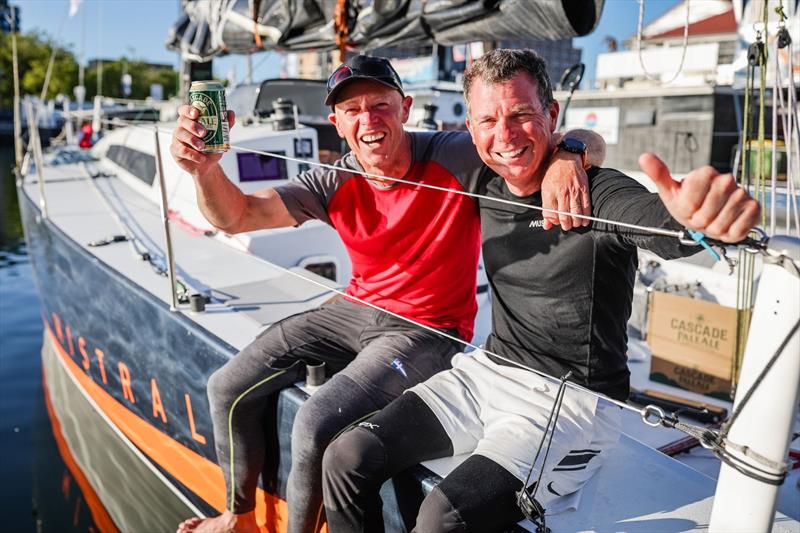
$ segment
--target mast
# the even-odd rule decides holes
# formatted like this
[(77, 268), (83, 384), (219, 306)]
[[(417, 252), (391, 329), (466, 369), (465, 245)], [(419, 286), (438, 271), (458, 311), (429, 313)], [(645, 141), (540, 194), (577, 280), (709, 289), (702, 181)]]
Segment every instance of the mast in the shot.
[[(97, 86), (96, 95), (102, 95), (102, 79), (103, 71), (102, 64), (103, 62), (99, 52), (96, 65), (97, 71)], [(102, 2), (98, 2), (98, 53), (102, 48), (102, 8), (103, 4)]]
[(22, 133), (20, 117), (20, 92), (17, 43), (17, 14), (16, 7), (11, 7), (11, 18), (12, 22), (11, 26), (12, 42), (13, 80), (14, 93), (13, 106), (14, 123), (13, 121), (14, 133), (15, 163), (18, 181), (19, 180), (23, 157), (22, 152)]
[(86, 17), (86, 12), (88, 8), (84, 7), (82, 15), (81, 26), (81, 49), (80, 53), (79, 76), (79, 81), (78, 85), (82, 87), (84, 86), (85, 72), (85, 39)]
[[(774, 480), (780, 478), (780, 466), (784, 464), (791, 438), (800, 385), (800, 332), (795, 327), (800, 316), (800, 301), (796, 296), (800, 291), (800, 238), (777, 235), (770, 240), (768, 248), (774, 252), (765, 257), (738, 386), (732, 412), (741, 411), (727, 434), (726, 447), (735, 462), (722, 462), (708, 530), (714, 532), (736, 532), (771, 531), (780, 484), (762, 481), (745, 474), (743, 469), (752, 473), (752, 468), (742, 468), (742, 464), (755, 465)], [(762, 372), (770, 362), (772, 367), (761, 377)]]

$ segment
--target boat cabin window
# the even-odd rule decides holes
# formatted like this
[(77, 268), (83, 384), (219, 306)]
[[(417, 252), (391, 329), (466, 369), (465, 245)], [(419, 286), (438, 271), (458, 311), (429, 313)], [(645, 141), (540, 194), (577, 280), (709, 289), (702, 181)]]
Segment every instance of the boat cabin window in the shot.
[[(239, 181), (244, 182), (278, 180), (283, 180), (288, 179), (285, 160), (278, 158), (259, 154), (249, 153), (237, 153), (237, 160), (239, 175)], [(284, 155), (283, 150), (274, 152), (279, 155)]]
[(113, 162), (148, 185), (152, 185), (154, 181), (156, 170), (156, 163), (153, 155), (122, 145), (111, 145), (107, 152), (106, 157)]

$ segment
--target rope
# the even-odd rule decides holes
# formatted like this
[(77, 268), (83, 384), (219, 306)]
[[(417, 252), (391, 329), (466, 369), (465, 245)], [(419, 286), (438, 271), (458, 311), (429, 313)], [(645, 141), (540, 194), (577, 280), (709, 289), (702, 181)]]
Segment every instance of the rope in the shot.
[(347, 44), (349, 39), (348, 12), (348, 0), (337, 0), (334, 15), (334, 21), (335, 42), (340, 55), (339, 59), (343, 64), (345, 61)]
[[(140, 237), (136, 235), (127, 223), (123, 221), (119, 214), (94, 181), (95, 176), (89, 170), (87, 162), (83, 160), (82, 167), (87, 181), (106, 208), (110, 211), (118, 226), (123, 233), (122, 235), (113, 235), (109, 237), (93, 241), (86, 245), (96, 247), (119, 242), (129, 242), (135, 258), (148, 262), (156, 274), (167, 277), (167, 269), (158, 263), (154, 255)], [(178, 299), (179, 303), (188, 303), (189, 286), (177, 277), (175, 283), (179, 288)], [(161, 255), (161, 263), (165, 262)]]
[(310, 160), (291, 157), (239, 146), (231, 145), (231, 149), (272, 157), (277, 157), (282, 159), (314, 165), (331, 170), (345, 172), (379, 180), (390, 181), (400, 184), (405, 184), (469, 197), (544, 212), (548, 212), (626, 228), (633, 229), (648, 233), (677, 238), (683, 240), (687, 237), (680, 230), (670, 230), (633, 224), (586, 215), (581, 215), (550, 208), (546, 208), (509, 200), (482, 195), (477, 193), (473, 193), (397, 178), (357, 170), (353, 170), (328, 164), (314, 162)]
[(724, 438), (728, 433), (731, 427), (741, 413), (744, 408), (751, 398), (753, 394), (761, 384), (769, 371), (783, 352), (786, 346), (797, 331), (800, 326), (800, 319), (792, 327), (787, 335), (768, 362), (759, 374), (738, 405), (726, 422), (722, 426), (720, 433), (720, 437)]
[[(521, 489), (517, 494), (517, 505), (526, 517), (537, 526), (537, 532), (550, 533), (546, 525), (545, 510), (535, 498), (537, 492), (540, 487), (547, 460), (557, 425), (558, 419), (563, 401), (567, 380), (572, 375), (571, 370), (562, 378), (541, 439), (527, 475)], [(546, 438), (547, 443), (537, 479), (529, 493), (528, 490), (530, 479), (543, 447)]]
[[(765, 196), (764, 183), (765, 134), (765, 119), (766, 115), (765, 106), (766, 85), (768, 50), (765, 39), (758, 58), (758, 62), (760, 76), (759, 95), (758, 147), (759, 145), (758, 158), (758, 164), (754, 189), (754, 198), (760, 205)], [(763, 23), (766, 32), (768, 19), (767, 0), (765, 0), (764, 17)], [(763, 209), (761, 212), (762, 220), (762, 225), (764, 225), (766, 220), (766, 213)]]
[[(782, 83), (780, 83), (777, 95), (779, 105), (784, 111), (782, 115), (782, 121), (786, 151), (787, 176), (786, 185), (786, 211), (785, 230), (786, 234), (790, 233), (792, 218), (794, 214), (795, 234), (800, 237), (800, 212), (797, 201), (797, 192), (795, 188), (795, 181), (798, 165), (794, 158), (796, 149), (800, 158), (800, 147), (798, 143), (798, 121), (796, 100), (796, 92), (793, 75), (794, 68), (793, 47), (791, 36), (785, 26), (786, 17), (781, 1), (775, 10), (779, 17), (777, 37), (777, 49), (786, 48), (788, 59), (788, 66), (789, 79), (787, 95), (787, 101), (784, 101)], [(776, 83), (780, 75), (780, 54), (776, 52)]]
[[(639, 13), (637, 27), (637, 50), (639, 62), (646, 78), (652, 81), (660, 81), (660, 79), (650, 74), (645, 67), (642, 52), (642, 39), (643, 29), (644, 7), (644, 0), (637, 0), (639, 7)], [(685, 61), (686, 52), (688, 47), (688, 31), (690, 19), (690, 0), (685, 0), (685, 19), (681, 59), (678, 68), (673, 76), (668, 80), (661, 83), (668, 84), (675, 80), (681, 72)]]
[(257, 49), (263, 50), (263, 44), (258, 25), (258, 18), (260, 7), (260, 0), (254, 0), (252, 3), (253, 34), (254, 38), (254, 43)]
[[(738, 261), (736, 296), (737, 321), (734, 358), (731, 367), (731, 396), (735, 394), (750, 325), (751, 311), (754, 301), (753, 295), (755, 266), (755, 255), (745, 249), (738, 249)], [(751, 153), (750, 124), (752, 111), (751, 104), (752, 95), (755, 90), (755, 68), (766, 64), (764, 57), (764, 45), (759, 31), (755, 41), (748, 49), (748, 61), (744, 97), (743, 123), (740, 152), (741, 171), (739, 177), (739, 184), (744, 187), (749, 187), (751, 178)], [(759, 158), (759, 169), (756, 174), (761, 174), (763, 161)], [(758, 181), (753, 185), (756, 187), (755, 194), (758, 195)], [(759, 122), (763, 127), (763, 110)], [(763, 99), (764, 87), (762, 86), (761, 95)], [(767, 69), (761, 67), (762, 73)]]
[(775, 71), (772, 92), (773, 97), (772, 106), (772, 113), (771, 162), (770, 191), (770, 211), (769, 234), (775, 234), (776, 216), (777, 151), (778, 105), (778, 92), (782, 90), (782, 83), (780, 80), (780, 67), (779, 54), (775, 53)]

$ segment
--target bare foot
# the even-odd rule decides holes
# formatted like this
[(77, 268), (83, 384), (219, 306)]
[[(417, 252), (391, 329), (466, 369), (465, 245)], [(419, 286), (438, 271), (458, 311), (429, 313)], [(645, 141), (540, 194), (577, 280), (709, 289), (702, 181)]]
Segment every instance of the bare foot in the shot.
[(188, 519), (181, 523), (178, 527), (176, 533), (261, 533), (256, 521), (254, 511), (242, 514), (234, 514), (226, 510), (224, 513), (216, 517), (203, 519), (196, 517)]
[(192, 517), (179, 524), (176, 533), (186, 533), (194, 530), (196, 527), (203, 519), (196, 517)]

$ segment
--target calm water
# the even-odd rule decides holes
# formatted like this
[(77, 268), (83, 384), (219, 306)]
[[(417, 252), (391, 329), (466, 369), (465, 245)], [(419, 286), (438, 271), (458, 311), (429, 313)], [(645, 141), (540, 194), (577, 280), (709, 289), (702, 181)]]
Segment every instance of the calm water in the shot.
[(9, 171), (12, 155), (4, 140), (0, 153), (0, 168), (2, 183), (0, 222), (4, 239), (0, 248), (0, 503), (2, 514), (2, 532), (85, 532), (96, 531), (79, 489), (60, 455), (45, 405), (42, 383), (40, 351), (42, 339), (42, 324), (36, 289), (21, 234), (13, 181)]

